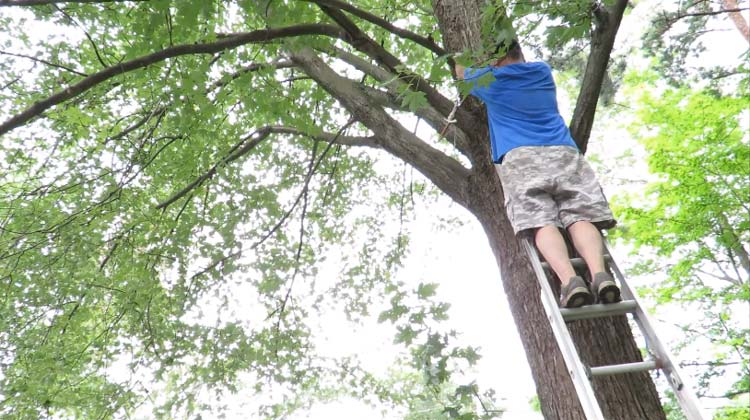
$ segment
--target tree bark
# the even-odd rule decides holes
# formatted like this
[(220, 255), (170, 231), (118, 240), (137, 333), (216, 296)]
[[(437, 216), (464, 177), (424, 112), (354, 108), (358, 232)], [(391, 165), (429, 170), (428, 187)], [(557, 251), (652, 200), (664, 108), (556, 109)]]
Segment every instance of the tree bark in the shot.
[[(535, 381), (545, 419), (562, 419), (579, 420), (585, 417), (540, 301), (540, 287), (510, 225), (504, 208), (502, 188), (490, 156), (488, 132), (485, 124), (470, 132), (474, 147), (470, 149), (476, 154), (471, 159), (474, 163), (468, 189), (468, 208), (482, 224), (499, 267), (506, 295)], [(610, 419), (633, 420), (652, 420), (665, 418), (653, 381), (647, 373), (638, 373), (594, 380), (594, 388), (605, 416)], [(625, 317), (621, 317), (573, 322), (570, 329), (584, 363), (593, 366), (638, 361), (642, 359)], [(480, 0), (434, 0), (433, 7), (443, 35), (445, 48), (449, 51), (460, 51), (466, 48), (476, 48), (479, 42), (479, 19), (484, 3)], [(483, 109), (474, 101), (469, 101), (466, 110), (485, 120)], [(584, 89), (581, 94), (596, 96), (584, 98), (595, 103), (599, 89)], [(596, 59), (608, 61), (609, 50), (599, 49), (605, 56)]]
[[(743, 37), (747, 41), (745, 42), (750, 42), (750, 29), (747, 22), (743, 16), (741, 12), (731, 12), (730, 17), (738, 30)], [(725, 10), (735, 10), (739, 9), (738, 2), (735, 0), (722, 0), (722, 5)]]
[(609, 9), (597, 1), (592, 8), (595, 25), (591, 32), (591, 44), (586, 66), (583, 77), (581, 89), (578, 96), (575, 109), (570, 124), (570, 131), (572, 136), (582, 153), (586, 152), (588, 142), (593, 125), (597, 103), (600, 95), (610, 56), (623, 14), (628, 2), (627, 0), (616, 0)]

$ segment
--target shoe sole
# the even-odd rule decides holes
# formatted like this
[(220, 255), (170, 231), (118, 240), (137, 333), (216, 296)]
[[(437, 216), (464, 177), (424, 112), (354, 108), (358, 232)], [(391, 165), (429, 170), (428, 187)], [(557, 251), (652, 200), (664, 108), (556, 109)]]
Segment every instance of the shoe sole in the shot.
[(576, 308), (587, 305), (593, 303), (593, 297), (589, 291), (584, 287), (577, 287), (570, 292), (566, 301), (563, 306), (567, 308)]
[(621, 300), (620, 295), (620, 290), (614, 282), (608, 281), (602, 283), (599, 287), (598, 295), (598, 299), (600, 303), (606, 304), (619, 302)]

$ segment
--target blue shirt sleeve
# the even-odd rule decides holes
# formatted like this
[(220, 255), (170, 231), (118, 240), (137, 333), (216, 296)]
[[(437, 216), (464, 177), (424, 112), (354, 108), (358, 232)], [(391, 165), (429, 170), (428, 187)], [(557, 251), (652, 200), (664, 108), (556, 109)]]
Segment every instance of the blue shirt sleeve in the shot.
[(466, 68), (464, 72), (464, 81), (470, 84), (471, 88), (470, 93), (471, 94), (485, 101), (489, 91), (489, 84), (480, 85), (478, 81), (488, 73), (492, 73), (492, 68), (488, 66), (489, 67), (475, 68)]

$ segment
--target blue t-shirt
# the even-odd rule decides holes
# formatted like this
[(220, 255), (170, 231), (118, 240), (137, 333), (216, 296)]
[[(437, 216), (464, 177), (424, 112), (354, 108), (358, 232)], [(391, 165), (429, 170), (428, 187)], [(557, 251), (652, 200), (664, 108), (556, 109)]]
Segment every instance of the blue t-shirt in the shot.
[[(487, 107), (493, 162), (499, 163), (505, 154), (516, 147), (525, 146), (567, 145), (578, 148), (559, 112), (556, 97), (556, 88), (549, 65), (543, 62), (509, 64), (501, 67), (467, 68), (464, 75), (466, 81), (474, 83), (470, 93), (481, 99)], [(489, 72), (495, 78), (487, 85), (482, 86), (476, 82)]]

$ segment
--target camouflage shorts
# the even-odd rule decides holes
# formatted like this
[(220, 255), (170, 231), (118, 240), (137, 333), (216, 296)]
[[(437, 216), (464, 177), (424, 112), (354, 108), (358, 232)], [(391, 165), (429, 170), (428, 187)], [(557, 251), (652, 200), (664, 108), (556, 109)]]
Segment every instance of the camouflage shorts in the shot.
[(501, 164), (496, 166), (503, 186), (507, 213), (516, 234), (527, 229), (540, 227), (551, 224), (566, 228), (577, 221), (590, 221), (602, 230), (613, 227), (616, 223), (605, 197), (592, 169), (577, 149), (569, 146), (528, 146), (513, 149), (506, 154)]

